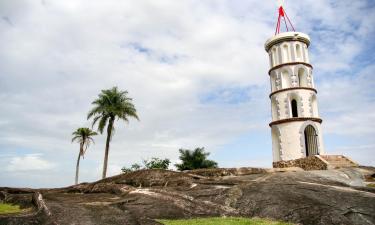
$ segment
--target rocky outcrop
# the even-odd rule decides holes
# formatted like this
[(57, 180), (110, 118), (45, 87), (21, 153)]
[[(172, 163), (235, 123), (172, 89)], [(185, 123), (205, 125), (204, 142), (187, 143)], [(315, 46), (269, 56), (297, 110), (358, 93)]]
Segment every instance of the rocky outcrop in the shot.
[(268, 173), (268, 169), (258, 168), (243, 167), (241, 168), (222, 168), (204, 169), (200, 169), (184, 171), (185, 173), (189, 174), (193, 174), (201, 176), (210, 177), (214, 177), (233, 176), (240, 176), (254, 174), (263, 174)]
[(339, 168), (352, 167), (358, 167), (358, 164), (353, 161), (347, 157), (346, 157), (342, 155), (314, 155), (316, 156), (311, 156), (304, 158), (297, 159), (293, 160), (285, 161), (274, 162), (273, 165), (274, 168), (280, 168), (297, 167), (301, 168), (305, 170), (323, 170)]
[(335, 170), (315, 171), (302, 171), (295, 168), (291, 171), (280, 169), (221, 169), (179, 172), (159, 170), (144, 170), (112, 177), (92, 183), (85, 183), (65, 188), (44, 190), (35, 190), (25, 193), (11, 189), (0, 188), (4, 197), (16, 199), (18, 195), (31, 195), (30, 201), (39, 199), (33, 213), (28, 215), (23, 220), (21, 216), (0, 216), (0, 224), (78, 224), (159, 224), (154, 220), (163, 218), (168, 219), (219, 216), (265, 217), (308, 225), (327, 225), (331, 224), (360, 225), (366, 225), (375, 224), (375, 188), (364, 187), (375, 172), (375, 168), (344, 168)]
[(309, 156), (311, 157), (302, 158), (294, 160), (285, 161), (273, 162), (273, 167), (276, 168), (282, 168), (295, 167), (299, 167), (305, 170), (327, 170), (328, 168), (328, 163), (322, 160), (318, 157), (314, 156)]

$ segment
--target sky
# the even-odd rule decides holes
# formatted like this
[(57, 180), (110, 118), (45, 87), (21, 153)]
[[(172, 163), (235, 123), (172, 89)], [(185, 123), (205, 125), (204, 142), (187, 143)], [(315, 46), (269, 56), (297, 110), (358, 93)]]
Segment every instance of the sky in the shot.
[[(86, 120), (87, 114), (101, 90), (116, 86), (122, 90), (127, 90), (137, 109), (140, 121), (115, 121), (116, 132), (112, 140), (109, 158), (109, 176), (120, 173), (122, 167), (153, 157), (169, 158), (173, 164), (178, 162), (178, 149), (203, 147), (212, 154), (208, 157), (218, 162), (220, 167), (272, 167), (271, 131), (268, 125), (271, 119), (269, 93), (268, 56), (264, 49), (264, 42), (274, 35), (277, 16), (277, 2), (272, 0), (263, 1), (249, 0), (105, 0), (0, 0), (0, 186), (23, 187), (59, 187), (73, 184), (79, 145), (71, 142), (72, 132), (79, 127), (91, 127), (91, 121)], [(375, 75), (375, 1), (361, 0), (287, 0), (284, 7), (297, 30), (311, 36), (310, 57), (313, 66), (325, 146), (326, 154), (343, 154), (363, 165), (375, 165)], [(105, 134), (95, 137), (95, 144), (90, 147), (80, 166), (80, 182), (90, 182), (100, 178), (104, 154)]]

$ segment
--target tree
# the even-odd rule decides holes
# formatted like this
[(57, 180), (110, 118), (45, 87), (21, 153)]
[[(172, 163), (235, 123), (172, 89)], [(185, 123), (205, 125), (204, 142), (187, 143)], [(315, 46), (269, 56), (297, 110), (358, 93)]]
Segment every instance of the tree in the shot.
[(128, 168), (124, 166), (121, 170), (123, 173), (127, 173), (139, 170), (143, 169), (142, 168), (142, 166), (136, 163), (132, 165), (130, 166), (132, 167)]
[(190, 170), (204, 168), (217, 168), (218, 166), (217, 162), (210, 160), (207, 159), (210, 153), (209, 152), (205, 152), (205, 148), (196, 148), (195, 150), (183, 149), (179, 149), (180, 154), (179, 159), (183, 162), (180, 164), (175, 164), (178, 170), (182, 171), (185, 170)]
[(169, 166), (170, 162), (170, 160), (168, 159), (153, 158), (150, 160), (144, 160), (143, 162), (146, 169), (162, 169), (167, 170)]
[(121, 119), (128, 123), (130, 116), (138, 120), (139, 120), (136, 109), (132, 102), (131, 98), (127, 97), (128, 91), (119, 91), (116, 86), (111, 89), (102, 90), (97, 99), (91, 103), (94, 106), (88, 114), (87, 119), (93, 118), (92, 126), (94, 127), (98, 121), (98, 131), (102, 134), (106, 126), (107, 134), (105, 150), (102, 178), (105, 178), (107, 170), (109, 149), (110, 147), (110, 142), (114, 133), (114, 123), (117, 118), (117, 120)]
[(88, 128), (79, 128), (71, 134), (73, 135), (72, 142), (77, 142), (81, 145), (80, 146), (76, 167), (75, 184), (78, 184), (79, 168), (80, 159), (81, 157), (84, 158), (84, 153), (85, 155), (86, 151), (91, 143), (94, 143), (94, 141), (92, 137), (93, 136), (97, 135), (97, 133)]
[(123, 173), (126, 173), (135, 171), (143, 169), (162, 169), (166, 170), (169, 168), (170, 160), (166, 158), (167, 159), (162, 159), (153, 157), (151, 160), (143, 160), (143, 166), (140, 166), (142, 165), (136, 163), (132, 165), (131, 166), (130, 168), (124, 167), (121, 169)]

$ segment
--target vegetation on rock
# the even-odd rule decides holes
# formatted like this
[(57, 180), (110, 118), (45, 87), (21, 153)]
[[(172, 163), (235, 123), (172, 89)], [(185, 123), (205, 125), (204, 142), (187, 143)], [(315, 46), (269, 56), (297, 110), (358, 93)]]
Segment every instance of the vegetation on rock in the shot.
[(144, 160), (143, 162), (146, 169), (167, 169), (169, 168), (170, 160), (166, 158), (167, 159), (153, 158), (150, 160)]
[(193, 150), (185, 149), (179, 149), (180, 154), (179, 159), (183, 162), (180, 164), (175, 164), (175, 165), (179, 171), (206, 168), (217, 168), (218, 166), (217, 162), (210, 160), (207, 159), (210, 153), (209, 152), (205, 152), (205, 148), (197, 148)]
[(14, 205), (2, 203), (0, 203), (0, 214), (4, 214), (17, 213), (23, 211), (21, 210), (19, 205)]
[(136, 163), (132, 165), (131, 166), (130, 168), (124, 167), (121, 169), (123, 173), (131, 172), (143, 169), (162, 169), (166, 170), (169, 168), (170, 160), (166, 158), (164, 159), (154, 157), (150, 160), (143, 160), (143, 166), (140, 166), (142, 165)]
[(110, 142), (114, 133), (114, 123), (116, 119), (118, 120), (120, 119), (128, 122), (130, 117), (134, 118), (139, 120), (136, 109), (132, 102), (132, 98), (127, 97), (128, 91), (121, 91), (116, 87), (111, 88), (113, 89), (102, 90), (97, 99), (91, 103), (94, 105), (94, 106), (88, 114), (87, 119), (93, 118), (92, 127), (98, 122), (98, 131), (102, 134), (107, 125), (107, 136), (105, 150), (103, 170), (102, 174), (102, 178), (106, 177), (108, 161), (108, 156), (109, 152)]

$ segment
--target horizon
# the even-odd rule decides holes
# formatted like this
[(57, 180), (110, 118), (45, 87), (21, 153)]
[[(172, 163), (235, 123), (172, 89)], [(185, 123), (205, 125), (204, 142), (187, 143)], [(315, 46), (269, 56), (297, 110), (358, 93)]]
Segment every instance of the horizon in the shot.
[[(169, 0), (154, 2), (143, 0), (136, 3), (129, 1), (62, 1), (46, 0), (39, 1), (18, 0), (0, 2), (0, 25), (2, 49), (0, 53), (0, 98), (2, 102), (0, 113), (0, 161), (3, 167), (0, 177), (0, 186), (17, 187), (53, 187), (68, 186), (74, 183), (75, 164), (79, 146), (71, 141), (73, 131), (79, 127), (91, 127), (91, 121), (86, 120), (87, 114), (101, 90), (116, 86), (121, 90), (128, 90), (141, 121), (130, 120), (128, 124), (122, 121), (115, 121), (116, 132), (113, 138), (109, 154), (108, 177), (121, 173), (121, 168), (153, 157), (168, 158), (173, 165), (178, 162), (178, 148), (191, 149), (203, 147), (212, 154), (208, 158), (217, 161), (220, 167), (272, 167), (271, 129), (268, 125), (271, 121), (269, 69), (269, 60), (263, 44), (275, 33), (278, 9), (276, 0), (267, 2), (230, 0), (200, 2), (192, 0), (178, 2)], [(316, 88), (326, 154), (342, 154), (363, 165), (375, 167), (375, 132), (372, 126), (375, 119), (375, 79), (373, 75), (375, 58), (375, 4), (371, 1), (294, 1), (288, 0), (284, 7), (297, 31), (308, 34), (311, 38), (309, 50)], [(90, 182), (100, 179), (104, 153), (105, 138), (104, 134), (94, 137), (96, 143), (90, 146), (80, 165), (80, 182)]]

